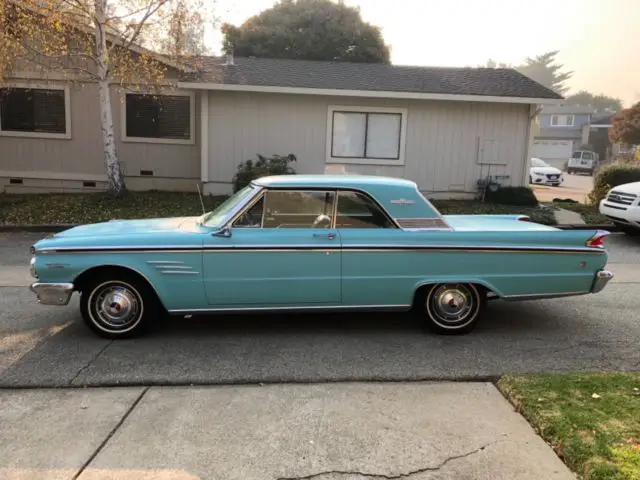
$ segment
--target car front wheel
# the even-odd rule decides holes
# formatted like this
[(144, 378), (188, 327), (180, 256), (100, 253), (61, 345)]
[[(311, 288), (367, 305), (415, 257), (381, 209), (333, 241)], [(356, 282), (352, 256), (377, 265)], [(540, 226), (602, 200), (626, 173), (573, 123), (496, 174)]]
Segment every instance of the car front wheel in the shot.
[(133, 275), (118, 274), (114, 275), (103, 274), (96, 277), (87, 282), (82, 291), (80, 302), (80, 309), (83, 320), (92, 331), (102, 337), (112, 339), (129, 338), (137, 336), (148, 330), (152, 324), (161, 314), (160, 304), (152, 288), (144, 281)]
[(468, 333), (475, 327), (486, 307), (486, 294), (473, 284), (436, 284), (428, 287), (422, 299), (422, 310), (427, 328), (435, 333), (451, 335)]

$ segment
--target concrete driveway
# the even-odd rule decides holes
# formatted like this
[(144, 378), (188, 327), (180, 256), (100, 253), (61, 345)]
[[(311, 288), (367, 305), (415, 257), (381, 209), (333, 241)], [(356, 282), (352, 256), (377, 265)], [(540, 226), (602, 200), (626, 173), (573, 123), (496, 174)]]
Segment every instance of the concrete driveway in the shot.
[(95, 337), (80, 321), (77, 311), (77, 298), (66, 308), (39, 306), (25, 287), (30, 280), (26, 268), (29, 258), (28, 247), (39, 236), (32, 234), (0, 234), (0, 271), (4, 272), (0, 290), (0, 386), (167, 385), (279, 382), (321, 382), (335, 380), (377, 380), (470, 379), (492, 378), (505, 373), (558, 372), (573, 370), (639, 370), (640, 362), (637, 340), (640, 336), (640, 298), (637, 293), (640, 276), (640, 240), (614, 234), (609, 239), (611, 269), (618, 275), (614, 282), (601, 294), (573, 298), (519, 303), (492, 302), (487, 319), (469, 336), (443, 337), (424, 333), (416, 321), (405, 315), (273, 315), (175, 319), (155, 335), (133, 340), (112, 342)]
[(585, 204), (587, 196), (592, 189), (593, 185), (593, 177), (585, 175), (577, 175), (564, 173), (564, 181), (562, 185), (558, 187), (535, 185), (531, 185), (539, 202), (550, 202), (555, 198), (560, 198), (564, 199), (569, 198)]
[(418, 480), (527, 480), (531, 479), (570, 480), (575, 478), (553, 452), (490, 383), (442, 383), (338, 384), (211, 387), (140, 387), (104, 389), (0, 390), (0, 438), (6, 439), (0, 452), (0, 477), (4, 480), (60, 480), (64, 479), (99, 480), (319, 480), (407, 479)]

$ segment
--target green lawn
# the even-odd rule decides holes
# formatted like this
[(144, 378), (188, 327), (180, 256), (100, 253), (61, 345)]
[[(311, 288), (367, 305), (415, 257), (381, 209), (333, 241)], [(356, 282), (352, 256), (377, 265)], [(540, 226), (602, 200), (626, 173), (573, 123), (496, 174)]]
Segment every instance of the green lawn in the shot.
[[(113, 199), (102, 193), (78, 194), (0, 194), (0, 224), (22, 225), (49, 224), (83, 224), (118, 219), (145, 218), (198, 215), (203, 211), (197, 194), (191, 193), (159, 192), (129, 192), (123, 199)], [(556, 224), (552, 210), (532, 207), (519, 207), (470, 201), (433, 201), (437, 208), (444, 214), (523, 214), (530, 215), (533, 221), (546, 224)], [(211, 210), (226, 197), (220, 197), (204, 196), (205, 210)]]
[[(102, 193), (80, 194), (18, 194), (14, 195), (0, 194), (0, 224), (79, 224), (106, 221), (112, 219), (153, 218), (172, 216), (193, 216), (202, 214), (202, 207), (197, 194), (168, 192), (129, 192), (124, 198), (114, 199)], [(211, 210), (224, 199), (224, 197), (204, 196), (205, 210)]]
[(640, 373), (586, 373), (584, 374), (520, 376), (505, 376), (498, 382), (498, 386), (505, 396), (573, 471), (586, 480), (640, 480)]

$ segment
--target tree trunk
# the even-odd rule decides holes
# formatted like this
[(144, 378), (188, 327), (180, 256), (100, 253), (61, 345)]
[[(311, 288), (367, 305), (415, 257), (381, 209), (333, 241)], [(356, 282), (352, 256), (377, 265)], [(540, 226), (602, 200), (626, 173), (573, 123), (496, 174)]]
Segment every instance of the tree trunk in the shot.
[(121, 196), (126, 190), (125, 184), (116, 150), (112, 112), (108, 80), (100, 80), (98, 85), (100, 100), (100, 108), (101, 128), (103, 143), (104, 155), (104, 159), (108, 180), (108, 192), (113, 196)]
[(99, 78), (98, 85), (100, 103), (99, 107), (103, 142), (104, 160), (108, 179), (108, 190), (109, 194), (116, 197), (120, 196), (126, 192), (126, 188), (116, 149), (114, 131), (111, 99), (109, 87), (109, 62), (106, 38), (106, 21), (105, 8), (106, 0), (94, 0), (95, 12), (96, 46), (96, 59), (97, 73)]

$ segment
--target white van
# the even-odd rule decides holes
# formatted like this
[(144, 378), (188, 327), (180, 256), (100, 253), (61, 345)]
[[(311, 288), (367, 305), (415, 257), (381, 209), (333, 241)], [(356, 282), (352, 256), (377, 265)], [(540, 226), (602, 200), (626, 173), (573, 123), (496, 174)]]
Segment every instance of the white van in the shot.
[(598, 154), (592, 151), (586, 150), (576, 150), (572, 155), (568, 162), (567, 169), (567, 174), (578, 173), (586, 173), (593, 176), (594, 171), (597, 166)]

